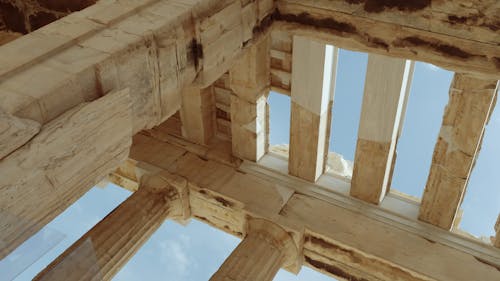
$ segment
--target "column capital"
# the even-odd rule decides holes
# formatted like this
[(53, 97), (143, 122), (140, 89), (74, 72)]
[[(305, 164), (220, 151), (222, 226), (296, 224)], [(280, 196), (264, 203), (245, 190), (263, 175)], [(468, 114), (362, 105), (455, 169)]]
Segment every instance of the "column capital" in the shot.
[(254, 235), (258, 236), (274, 245), (284, 253), (285, 261), (284, 259), (283, 267), (295, 272), (299, 272), (301, 265), (299, 248), (289, 232), (288, 232), (281, 227), (274, 223), (265, 219), (255, 218), (247, 218), (246, 234), (247, 236)]
[(291, 235), (285, 230), (276, 224), (264, 219), (247, 217), (245, 229), (245, 236), (241, 242), (221, 266), (217, 272), (211, 277), (210, 281), (226, 281), (230, 280), (237, 281), (252, 281), (256, 280), (263, 281), (272, 281), (280, 268), (284, 267), (292, 272), (296, 273), (300, 267), (298, 250)]
[(172, 207), (170, 215), (169, 213), (169, 218), (176, 220), (182, 223), (187, 221), (191, 217), (191, 213), (189, 199), (189, 192), (188, 183), (186, 179), (180, 176), (174, 175), (166, 171), (162, 171), (152, 174), (146, 174), (141, 177), (140, 182), (139, 189), (144, 188), (156, 193), (163, 193), (165, 199)]

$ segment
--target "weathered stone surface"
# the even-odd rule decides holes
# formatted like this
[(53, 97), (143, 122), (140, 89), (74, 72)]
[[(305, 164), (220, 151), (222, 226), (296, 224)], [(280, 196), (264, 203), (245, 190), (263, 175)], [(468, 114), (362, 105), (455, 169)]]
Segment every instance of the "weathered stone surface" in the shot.
[(231, 90), (240, 98), (250, 102), (255, 102), (270, 85), (270, 47), (271, 39), (269, 35), (268, 35), (252, 46), (242, 54), (241, 58), (236, 60), (234, 65), (229, 72), (229, 82)]
[(271, 50), (270, 54), (271, 66), (271, 84), (272, 90), (283, 94), (290, 95), (291, 85), (292, 56), (292, 35), (288, 32), (284, 32), (276, 28), (271, 31)]
[[(141, 247), (155, 231), (159, 228), (166, 218), (179, 217), (183, 216), (182, 200), (189, 200), (186, 196), (181, 198), (183, 190), (179, 190), (169, 183), (169, 176), (165, 177), (161, 174), (147, 175), (141, 179), (140, 188), (58, 257), (33, 279), (38, 280), (112, 280), (113, 277)], [(185, 181), (182, 189), (188, 189)]]
[[(384, 13), (364, 13), (362, 6), (348, 4), (362, 1), (311, 1), (281, 0), (277, 3), (274, 27), (294, 34), (318, 39), (341, 48), (427, 62), (452, 71), (472, 73), (498, 80), (500, 71), (498, 45), (500, 41), (500, 37), (497, 31), (481, 24), (484, 21), (495, 22), (494, 27), (499, 23), (498, 16), (500, 7), (491, 1), (484, 5), (478, 4), (479, 9), (472, 4), (463, 5), (458, 2), (440, 1), (424, 12), (402, 12), (397, 9), (384, 9)], [(481, 20), (471, 22), (467, 20), (469, 12), (465, 10), (464, 14), (454, 14), (454, 9), (470, 9), (465, 7), (470, 7)], [(435, 8), (448, 9), (453, 12), (435, 20), (433, 14), (438, 13), (430, 10)], [(448, 15), (453, 19), (464, 20), (463, 24), (455, 25), (446, 23)], [(412, 3), (415, 1), (396, 1), (393, 3), (406, 2)], [(415, 24), (415, 19), (422, 20), (419, 24)], [(484, 32), (478, 32), (473, 28), (468, 27), (475, 27)], [(343, 6), (349, 6), (346, 11)], [(483, 15), (488, 12), (488, 16)]]
[[(8, 245), (1, 251), (2, 257), (74, 201), (124, 160), (133, 134), (145, 129), (153, 128), (137, 136), (131, 156), (146, 162), (129, 163), (111, 176), (134, 190), (147, 171), (170, 170), (172, 177), (189, 182), (193, 217), (240, 237), (244, 236), (249, 216), (262, 217), (277, 224), (289, 234), (304, 254), (305, 264), (327, 273), (347, 279), (390, 280), (473, 280), (479, 276), (485, 280), (498, 280), (498, 253), (416, 221), (388, 220), (378, 215), (383, 211), (348, 198), (334, 199), (324, 196), (328, 191), (289, 177), (278, 181), (272, 177), (247, 173), (238, 166), (242, 162), (231, 154), (231, 147), (257, 159), (266, 150), (268, 109), (258, 86), (270, 84), (293, 97), (296, 115), (293, 130), (308, 138), (300, 146), (312, 150), (307, 161), (296, 161), (292, 169), (314, 168), (301, 176), (315, 179), (324, 167), (332, 99), (293, 94), (292, 87), (306, 94), (315, 83), (303, 88), (293, 74), (309, 75), (309, 68), (292, 67), (292, 57), (301, 53), (292, 47), (292, 34), (305, 35), (346, 48), (415, 59), (497, 80), (499, 67), (498, 38), (498, 8), (492, 0), (475, 3), (432, 1), (385, 2), (365, 1), (226, 0), (166, 1), (101, 1), (85, 10), (70, 15), (53, 24), (43, 25), (91, 2), (80, 1), (78, 6), (53, 0), (39, 0), (40, 6), (55, 12), (41, 10), (19, 18), (18, 1), (4, 1), (8, 14), (1, 10), (1, 21), (26, 32), (38, 30), (0, 47), (0, 124), (7, 124), (0, 151), (0, 212), (0, 245)], [(210, 95), (215, 96), (215, 115), (211, 104), (198, 122), (214, 116), (218, 131), (226, 137), (201, 147), (165, 133), (165, 126), (155, 127), (179, 111), (182, 100), (181, 90), (187, 86), (205, 88), (214, 84), (225, 85)], [(466, 186), (455, 177), (471, 165), (448, 164), (456, 161), (473, 162), (469, 149), (476, 143), (451, 143), (459, 148), (460, 154), (448, 153), (450, 132), (446, 131), (437, 147), (446, 152), (431, 175), (452, 175), (448, 183)], [(251, 48), (268, 34), (271, 26), (276, 30), (269, 65), (256, 63), (255, 57), (270, 53), (267, 48), (253, 54)], [(262, 271), (269, 279), (277, 269), (281, 256), (270, 250), (269, 271)], [(118, 263), (108, 262), (102, 272), (113, 272)], [(116, 89), (129, 88), (131, 93), (117, 98)], [(249, 49), (250, 61), (234, 64)], [(462, 97), (457, 104), (476, 104)], [(433, 242), (428, 233), (435, 233), (440, 242)], [(130, 239), (141, 242), (139, 232)], [(450, 199), (460, 202), (453, 190)], [(290, 266), (297, 270), (301, 260)], [(232, 75), (219, 79), (231, 69)], [(450, 135), (462, 137), (459, 130)], [(111, 240), (107, 245), (116, 250)]]
[[(484, 280), (497, 280), (500, 274), (496, 268), (500, 262), (500, 257), (488, 247), (482, 245), (483, 252), (472, 250), (481, 243), (467, 246), (458, 246), (470, 240), (451, 233), (452, 241), (463, 241), (455, 244), (445, 240), (432, 241), (427, 232), (432, 232), (434, 228), (421, 223), (411, 229), (402, 222), (384, 220), (374, 206), (369, 207), (354, 200), (344, 200), (340, 203), (335, 198), (319, 197), (297, 193), (290, 186), (290, 178), (284, 181), (277, 178), (273, 180), (269, 176), (264, 179), (254, 174), (243, 171), (191, 153), (184, 154), (171, 144), (152, 139), (153, 143), (140, 142), (133, 145), (131, 157), (159, 168), (165, 169), (187, 180), (190, 191), (190, 203), (193, 217), (227, 232), (240, 237), (244, 236), (247, 216), (260, 217), (276, 223), (290, 234), (299, 246), (303, 240), (304, 263), (333, 276), (350, 279), (387, 280), (471, 280), (480, 275)], [(299, 185), (303, 185), (303, 181), (293, 180)], [(310, 192), (323, 192), (315, 189)], [(144, 140), (150, 138), (143, 136)]]
[[(274, 1), (268, 0), (258, 0), (254, 2), (240, 1), (228, 1), (224, 7), (220, 7), (218, 11), (212, 14), (205, 19), (200, 19), (200, 43), (203, 50), (203, 56), (202, 61), (203, 65), (202, 70), (197, 77), (196, 82), (203, 88), (212, 84), (230, 68), (241, 53), (241, 49), (245, 47), (250, 47), (249, 43), (254, 43), (267, 35), (272, 21), (271, 17), (274, 6)], [(255, 13), (249, 11), (256, 8)]]
[(290, 174), (310, 181), (315, 182), (324, 171), (325, 164), (325, 155), (328, 149), (325, 145), (328, 112), (326, 111), (319, 115), (309, 111), (292, 101), (291, 109), (289, 167)]
[(4, 31), (0, 30), (0, 46), (16, 39), (22, 36), (22, 34), (15, 32)]
[(395, 151), (401, 125), (404, 117), (403, 113), (410, 87), (411, 76), (413, 75), (413, 65), (411, 61), (372, 54), (370, 54), (368, 61), (358, 135), (350, 194), (355, 197), (373, 204), (379, 204), (390, 188), (389, 184), (392, 176), (392, 170), (396, 155)]
[(31, 32), (73, 12), (81, 10), (96, 3), (96, 0), (80, 0), (76, 1), (56, 0), (26, 0), (22, 1), (10, 0), (3, 0), (0, 4), (0, 17), (8, 30), (23, 33)]
[(267, 96), (269, 91), (270, 79), (270, 37), (267, 36), (250, 48), (235, 64), (230, 70), (229, 74), (230, 82), (230, 86), (234, 94), (230, 97), (231, 123), (232, 149), (235, 156), (252, 161), (257, 161), (267, 152), (268, 141), (267, 134), (269, 126), (269, 122), (267, 114)]
[(392, 160), (388, 162), (388, 155), (391, 150), (391, 144), (388, 142), (379, 142), (361, 139), (358, 139), (356, 147), (356, 153), (353, 171), (353, 176), (351, 182), (351, 187), (350, 194), (355, 197), (374, 204), (378, 204), (384, 198), (387, 185), (387, 166), (392, 164)]
[(18, 118), (10, 115), (6, 114), (0, 110), (0, 159), (4, 158), (7, 155), (30, 140), (34, 136), (39, 132), (40, 128), (40, 124), (36, 122), (31, 120)]
[(450, 35), (454, 37), (494, 44), (500, 43), (500, 36), (497, 31), (500, 27), (500, 6), (496, 0), (446, 1), (416, 0), (400, 1), (356, 0), (342, 0), (338, 1), (318, 0), (279, 0), (280, 7), (289, 4), (301, 4), (305, 10), (309, 8), (315, 8), (338, 12), (363, 18), (368, 18), (380, 22), (409, 27), (414, 29)]
[(232, 136), (231, 127), (231, 95), (234, 94), (230, 88), (229, 81), (229, 73), (225, 73), (214, 83), (213, 87), (214, 91), (215, 113), (216, 130), (215, 135), (220, 139), (231, 140)]
[[(203, 1), (184, 3), (149, 1), (104, 1), (29, 34), (11, 43), (0, 47), (0, 87), (1, 107), (6, 112), (44, 124), (80, 103), (94, 100), (114, 89), (130, 87), (133, 110), (134, 133), (158, 125), (179, 110), (181, 102), (181, 89), (193, 83), (196, 77), (198, 82), (210, 84), (227, 71), (245, 46), (250, 46), (268, 27), (254, 33), (253, 29), (266, 19), (255, 18), (248, 27), (253, 37), (243, 42), (239, 32), (244, 29), (239, 19), (244, 11), (240, 1), (233, 0), (222, 3)], [(253, 17), (267, 15), (272, 11), (267, 11)]]
[(216, 273), (209, 279), (212, 281), (224, 281), (228, 280), (243, 281), (251, 281), (255, 280), (270, 281), (274, 278), (280, 268), (293, 263), (293, 259), (299, 255), (297, 248), (289, 234), (283, 229), (271, 222), (260, 219), (249, 219), (247, 232), (244, 239), (225, 261)]
[(267, 152), (267, 141), (266, 134), (269, 121), (266, 114), (267, 100), (266, 96), (264, 94), (253, 103), (247, 101), (236, 96), (231, 96), (231, 108), (232, 148), (234, 156), (253, 161), (257, 161)]
[(452, 227), (464, 195), (471, 172), (480, 150), (484, 130), (494, 106), (497, 93), (497, 81), (474, 78), (463, 74), (455, 74), (449, 93), (449, 101), (444, 114), (441, 128), (435, 148), (429, 175), (423, 196), (419, 215), (419, 219), (448, 230)]
[(0, 251), (0, 258), (5, 256), (73, 203), (92, 187), (100, 181), (126, 159), (132, 139), (131, 116), (131, 106), (128, 90), (114, 92), (92, 102), (78, 106), (43, 126), (35, 137), (0, 161), (0, 208), (2, 215), (0, 222), (0, 240), (2, 247)]
[(212, 86), (202, 89), (195, 87), (187, 87), (182, 90), (182, 106), (180, 112), (180, 117), (182, 125), (182, 134), (186, 139), (199, 144), (208, 144), (214, 135), (215, 131), (215, 119), (214, 90)]
[(334, 48), (323, 43), (311, 40), (305, 37), (293, 36), (293, 43), (292, 77), (291, 98), (290, 139), (289, 173), (308, 181), (315, 182), (324, 171), (326, 163), (326, 156), (328, 152), (329, 127), (331, 115), (329, 111), (333, 97), (332, 81), (328, 81), (323, 78), (334, 73)]

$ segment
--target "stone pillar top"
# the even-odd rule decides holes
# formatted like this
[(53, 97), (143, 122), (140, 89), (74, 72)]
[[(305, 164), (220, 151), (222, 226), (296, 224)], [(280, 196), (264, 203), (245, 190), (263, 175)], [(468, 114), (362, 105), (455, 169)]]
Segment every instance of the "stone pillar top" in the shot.
[(278, 248), (284, 252), (285, 260), (282, 266), (298, 272), (301, 265), (299, 258), (301, 257), (298, 247), (290, 234), (282, 228), (276, 224), (267, 220), (258, 218), (248, 218), (247, 224), (246, 235), (257, 235), (266, 240), (270, 242)]
[(170, 173), (166, 171), (163, 171), (152, 174), (146, 174), (141, 177), (140, 183), (140, 188), (145, 188), (150, 190), (153, 192), (164, 193), (165, 199), (168, 203), (169, 201), (172, 206), (170, 218), (172, 219), (180, 221), (181, 223), (186, 221), (191, 217), (191, 213), (189, 201), (189, 190), (187, 180), (184, 178)]

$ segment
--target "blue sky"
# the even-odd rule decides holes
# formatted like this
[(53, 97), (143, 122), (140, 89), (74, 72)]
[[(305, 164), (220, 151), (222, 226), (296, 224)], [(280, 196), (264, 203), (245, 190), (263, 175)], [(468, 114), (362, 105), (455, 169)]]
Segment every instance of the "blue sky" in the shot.
[[(402, 133), (397, 146), (397, 159), (392, 184), (392, 188), (417, 197), (421, 197), (425, 187), (434, 149), (441, 125), (444, 109), (448, 101), (448, 93), (453, 73), (429, 64), (417, 62), (416, 65)], [(481, 150), (471, 177), (462, 207), (464, 213), (460, 228), (477, 236), (489, 236), (494, 235), (493, 227), (500, 210), (500, 167), (497, 163), (500, 152), (500, 108), (493, 112), (487, 127)], [(340, 49), (339, 56), (329, 149), (343, 155), (345, 159), (354, 160), (361, 107), (368, 54), (348, 51)], [(270, 107), (270, 143), (275, 144), (289, 144), (290, 97), (272, 92), (269, 99)]]
[[(114, 280), (123, 281), (148, 280), (170, 280), (175, 281), (208, 280), (238, 243), (238, 239), (197, 221), (193, 220), (186, 227), (172, 222), (165, 222), (160, 228), (117, 275)], [(443, 111), (448, 99), (448, 92), (452, 73), (427, 64), (417, 62), (402, 135), (397, 146), (398, 154), (392, 187), (409, 194), (420, 197), (424, 188), (430, 165), (432, 154), (439, 130)], [(21, 272), (15, 280), (20, 281), (29, 280), (100, 220), (129, 196), (131, 192), (109, 184), (105, 189), (94, 188), (15, 252), (0, 262), (0, 277)], [(493, 235), (493, 226), (500, 209), (500, 166), (495, 164), (500, 154), (500, 113), (495, 110), (486, 131), (486, 136), (463, 203), (464, 214), (462, 224), (463, 229), (476, 235)], [(367, 61), (368, 56), (365, 54), (340, 50), (330, 144), (330, 148), (351, 161), (354, 157)], [(271, 108), (271, 144), (289, 143), (290, 98), (273, 92), (269, 100)], [(335, 280), (305, 267), (297, 277), (283, 270), (276, 276), (275, 281), (323, 281)]]
[[(138, 281), (142, 280), (155, 281), (189, 281), (208, 280), (239, 243), (239, 239), (193, 219), (186, 227), (171, 221), (166, 221), (113, 279), (117, 281)], [(99, 221), (129, 196), (131, 192), (110, 184), (105, 188), (93, 188), (78, 201), (44, 228), (39, 235), (33, 237), (17, 250), (0, 262), (0, 275), (4, 278), (13, 274), (23, 272), (13, 280), (20, 281), (28, 281)], [(304, 267), (298, 277), (281, 269), (274, 281), (297, 281), (301, 280), (316, 281), (330, 281), (334, 279)], [(32, 251), (38, 260), (30, 266), (30, 262), (29, 258), (33, 256)], [(53, 249), (45, 247), (46, 243), (57, 244)], [(30, 267), (24, 271), (26, 264)]]

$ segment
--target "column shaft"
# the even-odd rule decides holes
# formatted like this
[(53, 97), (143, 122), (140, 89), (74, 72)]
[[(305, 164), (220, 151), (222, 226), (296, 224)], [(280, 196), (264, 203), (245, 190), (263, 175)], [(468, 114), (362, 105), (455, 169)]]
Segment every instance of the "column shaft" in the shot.
[(266, 241), (266, 239), (260, 235), (248, 235), (238, 246), (232, 253), (210, 280), (211, 281), (227, 281), (231, 280), (246, 281), (253, 281), (258, 280), (267, 281), (271, 281), (279, 270), (284, 259), (284, 253), (270, 241)]
[(294, 243), (288, 233), (276, 225), (265, 220), (251, 219), (249, 223), (249, 229), (247, 235), (234, 251), (230, 255), (219, 269), (212, 277), (209, 281), (271, 281), (275, 276), (281, 267), (291, 265), (295, 263), (297, 256), (297, 250)]
[(154, 191), (147, 188), (140, 188), (136, 192), (90, 230), (34, 278), (34, 280), (110, 280), (157, 229), (171, 213), (173, 208), (171, 191)]

